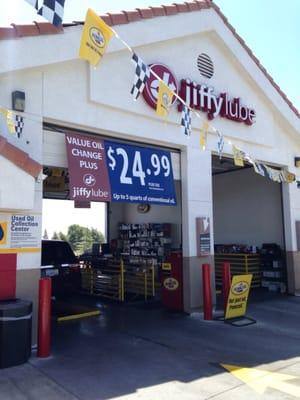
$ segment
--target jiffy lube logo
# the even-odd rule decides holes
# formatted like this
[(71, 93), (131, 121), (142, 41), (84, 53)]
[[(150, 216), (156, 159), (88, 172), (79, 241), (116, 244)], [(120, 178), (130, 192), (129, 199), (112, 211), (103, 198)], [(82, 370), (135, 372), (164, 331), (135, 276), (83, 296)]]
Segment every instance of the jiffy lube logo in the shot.
[(5, 244), (6, 244), (7, 234), (7, 222), (1, 222), (0, 220), (0, 245)]
[(83, 182), (86, 186), (90, 186), (90, 187), (95, 185), (96, 181), (96, 177), (95, 179), (94, 175), (90, 174), (85, 174), (83, 177)]
[(91, 39), (96, 46), (102, 48), (105, 46), (105, 40), (104, 36), (101, 31), (97, 28), (95, 27), (91, 27), (89, 33)]
[[(178, 84), (175, 76), (168, 67), (162, 64), (151, 64), (149, 66), (150, 70), (154, 72), (170, 89), (176, 93), (178, 93)], [(147, 81), (143, 92), (143, 96), (148, 105), (155, 109), (156, 107), (158, 96), (159, 81), (151, 72), (150, 77)], [(177, 98), (173, 97), (172, 104), (174, 104)], [(168, 97), (164, 102), (168, 103)], [(167, 103), (165, 106), (169, 106)]]
[[(149, 65), (150, 70), (160, 77), (169, 87), (172, 90), (177, 93), (185, 103), (189, 105), (193, 109), (206, 113), (209, 120), (219, 117), (228, 119), (237, 122), (241, 122), (251, 126), (256, 121), (256, 113), (253, 108), (245, 106), (239, 97), (230, 98), (226, 92), (216, 93), (213, 87), (198, 83), (189, 79), (181, 79), (179, 87), (175, 76), (168, 67), (162, 64), (157, 63)], [(152, 73), (147, 81), (143, 92), (143, 96), (145, 100), (152, 108), (156, 109), (159, 81)], [(183, 104), (178, 101), (177, 109), (180, 113), (183, 108)], [(174, 95), (173, 100), (173, 104), (177, 101)]]
[(166, 278), (163, 283), (165, 288), (168, 290), (172, 291), (176, 290), (179, 286), (179, 282), (175, 278), (169, 277), (170, 278)]
[(244, 281), (240, 281), (232, 287), (232, 290), (233, 294), (237, 295), (241, 295), (247, 292), (247, 291), (249, 287), (248, 283)]

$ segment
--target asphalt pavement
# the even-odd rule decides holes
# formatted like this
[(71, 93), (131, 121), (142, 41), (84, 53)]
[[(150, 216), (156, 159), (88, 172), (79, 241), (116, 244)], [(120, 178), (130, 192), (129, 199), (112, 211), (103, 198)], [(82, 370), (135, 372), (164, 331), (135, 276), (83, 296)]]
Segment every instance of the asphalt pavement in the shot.
[(94, 305), (100, 309), (100, 315), (86, 319), (53, 324), (52, 349), (50, 358), (38, 359), (34, 352), (29, 362), (21, 366), (0, 370), (0, 400), (104, 400), (108, 399), (129, 400), (195, 400), (214, 399), (218, 400), (247, 399), (300, 399), (300, 297), (253, 293), (247, 314), (258, 321), (255, 325), (244, 327), (234, 327), (221, 321), (204, 321), (202, 312), (187, 315), (164, 311), (156, 304), (142, 304), (121, 306), (98, 301)]

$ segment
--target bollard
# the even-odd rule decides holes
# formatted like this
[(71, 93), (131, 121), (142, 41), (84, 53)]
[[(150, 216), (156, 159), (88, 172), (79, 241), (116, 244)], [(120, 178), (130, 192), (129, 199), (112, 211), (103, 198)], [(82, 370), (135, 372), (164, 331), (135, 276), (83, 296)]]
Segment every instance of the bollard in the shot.
[(39, 280), (39, 298), (38, 321), (38, 347), (37, 356), (43, 358), (50, 356), (50, 345), (51, 323), (51, 296), (52, 282), (51, 278), (43, 278)]
[(231, 285), (231, 278), (230, 263), (226, 262), (225, 261), (222, 265), (222, 286), (223, 302), (224, 314), (226, 313), (227, 303)]
[(203, 293), (203, 302), (204, 316), (204, 320), (211, 320), (213, 319), (212, 310), (212, 296), (211, 289), (210, 268), (210, 264), (203, 264), (202, 267), (202, 273)]

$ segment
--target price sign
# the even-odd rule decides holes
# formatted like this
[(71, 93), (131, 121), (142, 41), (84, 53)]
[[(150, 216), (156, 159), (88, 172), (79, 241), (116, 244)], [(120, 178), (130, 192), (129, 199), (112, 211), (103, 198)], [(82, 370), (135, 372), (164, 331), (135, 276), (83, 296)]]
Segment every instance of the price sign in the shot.
[(176, 200), (170, 152), (161, 150), (105, 141), (105, 147), (107, 164), (110, 180), (112, 196), (112, 201), (120, 202), (149, 203), (173, 206), (176, 205)]

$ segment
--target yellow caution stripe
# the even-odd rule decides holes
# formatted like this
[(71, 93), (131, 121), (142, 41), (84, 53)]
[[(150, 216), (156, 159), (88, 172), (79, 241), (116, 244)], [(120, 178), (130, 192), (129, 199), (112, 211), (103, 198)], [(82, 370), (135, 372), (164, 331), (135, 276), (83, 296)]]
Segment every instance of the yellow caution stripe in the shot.
[(95, 311), (86, 312), (78, 314), (69, 315), (61, 317), (57, 317), (57, 321), (60, 322), (68, 321), (73, 320), (89, 317), (94, 316), (100, 315), (100, 311), (99, 310), (95, 310)]
[(1, 248), (0, 250), (0, 254), (4, 254), (21, 253), (34, 253), (41, 252), (41, 248), (31, 248), (27, 247), (29, 248)]

